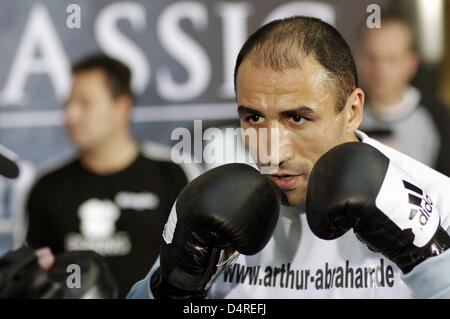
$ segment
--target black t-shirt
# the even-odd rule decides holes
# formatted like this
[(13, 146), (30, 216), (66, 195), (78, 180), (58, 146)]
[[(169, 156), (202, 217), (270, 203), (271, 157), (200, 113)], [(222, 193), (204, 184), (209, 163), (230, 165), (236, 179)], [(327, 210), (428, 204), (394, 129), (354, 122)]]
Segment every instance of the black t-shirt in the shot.
[(84, 168), (78, 158), (64, 166), (41, 177), (31, 190), (27, 204), (28, 224), (27, 243), (35, 248), (49, 246), (55, 254), (75, 250), (94, 250), (105, 258), (119, 286), (119, 298), (125, 297), (132, 285), (146, 275), (159, 254), (159, 248), (162, 230), (178, 194), (187, 183), (186, 173), (175, 163), (153, 160), (140, 153), (133, 163), (121, 171), (110, 175), (98, 175)]

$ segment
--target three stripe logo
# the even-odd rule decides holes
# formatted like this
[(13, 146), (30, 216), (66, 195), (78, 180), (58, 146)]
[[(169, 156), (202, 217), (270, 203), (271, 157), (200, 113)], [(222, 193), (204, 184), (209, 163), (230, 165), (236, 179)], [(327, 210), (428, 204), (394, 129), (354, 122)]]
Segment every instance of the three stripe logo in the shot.
[[(403, 179), (403, 184), (405, 188), (408, 192), (408, 202), (412, 205), (409, 217), (409, 220), (412, 220), (420, 212), (419, 220), (420, 224), (425, 225), (427, 222), (429, 217), (432, 212), (432, 208), (433, 204), (430, 198), (427, 196), (424, 197), (424, 193), (422, 189), (404, 180)], [(422, 201), (424, 201), (424, 205), (422, 207)]]
[(421, 189), (414, 185), (404, 180), (403, 181), (404, 187), (408, 190), (412, 192), (413, 193), (408, 193), (408, 199), (410, 204), (414, 206), (417, 206), (417, 208), (411, 208), (409, 219), (412, 220), (419, 211), (421, 207), (420, 205), (422, 201), (422, 197), (418, 197), (423, 195), (423, 191)]

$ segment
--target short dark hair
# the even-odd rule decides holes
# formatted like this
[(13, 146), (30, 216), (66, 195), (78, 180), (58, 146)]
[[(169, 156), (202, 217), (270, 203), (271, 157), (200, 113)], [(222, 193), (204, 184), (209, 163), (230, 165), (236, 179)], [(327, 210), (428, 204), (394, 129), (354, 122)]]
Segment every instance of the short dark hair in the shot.
[(85, 57), (73, 64), (72, 69), (72, 75), (83, 71), (100, 70), (104, 72), (107, 86), (112, 96), (116, 98), (123, 95), (126, 95), (134, 99), (134, 95), (131, 86), (131, 72), (130, 68), (120, 61), (101, 53), (93, 54)]
[(275, 20), (261, 27), (248, 38), (238, 54), (234, 72), (234, 84), (236, 90), (236, 80), (239, 66), (247, 56), (254, 51), (261, 52), (264, 56), (265, 64), (276, 71), (281, 71), (286, 68), (295, 68), (300, 67), (299, 54), (312, 55), (325, 69), (335, 82), (337, 98), (336, 111), (340, 112), (344, 108), (346, 100), (351, 93), (358, 85), (357, 71), (353, 56), (347, 43), (335, 28), (319, 19), (310, 17), (295, 16), (283, 19)]

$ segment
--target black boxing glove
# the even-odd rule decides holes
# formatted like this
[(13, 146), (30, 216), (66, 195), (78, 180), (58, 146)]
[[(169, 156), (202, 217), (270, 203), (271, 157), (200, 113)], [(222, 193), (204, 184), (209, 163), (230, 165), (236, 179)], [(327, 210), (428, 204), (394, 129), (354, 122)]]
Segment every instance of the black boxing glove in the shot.
[[(44, 297), (48, 299), (113, 299), (118, 298), (119, 288), (115, 279), (108, 265), (102, 256), (93, 251), (71, 251), (56, 255), (54, 264), (47, 272), (49, 282), (53, 283), (54, 289)], [(79, 276), (78, 282), (73, 276)], [(67, 268), (71, 265), (78, 268)]]
[(38, 298), (51, 290), (51, 284), (48, 282), (47, 273), (39, 266), (35, 252), (31, 247), (23, 246), (16, 250), (8, 252), (0, 258), (0, 299), (19, 298)]
[[(49, 271), (45, 271), (39, 266), (35, 252), (31, 247), (23, 246), (21, 248), (7, 253), (0, 259), (0, 299), (8, 299), (15, 298), (26, 299), (30, 298), (43, 299), (97, 299), (116, 298), (118, 294), (118, 287), (108, 267), (101, 256), (91, 251), (70, 252), (59, 254), (55, 256), (55, 262)], [(72, 273), (68, 270), (68, 265), (75, 265), (79, 267), (77, 274), (79, 281), (72, 285), (68, 282)]]
[(450, 237), (440, 226), (440, 218), (439, 213), (431, 198), (425, 193), (409, 174), (392, 163), (386, 156), (370, 145), (358, 141), (337, 146), (322, 156), (315, 165), (311, 173), (308, 185), (306, 204), (307, 221), (313, 233), (323, 239), (336, 239), (352, 228), (356, 236), (372, 250), (380, 252), (397, 265), (405, 274), (409, 272), (418, 264), (430, 257), (440, 254), (450, 247)]
[(171, 211), (164, 229), (160, 252), (160, 267), (151, 277), (151, 289), (156, 299), (178, 298), (182, 299), (195, 298), (204, 298), (217, 276), (241, 253), (245, 255), (252, 255), (263, 249), (270, 239), (278, 221), (280, 201), (276, 186), (251, 166), (244, 164), (228, 164), (214, 168), (197, 177), (181, 191)]

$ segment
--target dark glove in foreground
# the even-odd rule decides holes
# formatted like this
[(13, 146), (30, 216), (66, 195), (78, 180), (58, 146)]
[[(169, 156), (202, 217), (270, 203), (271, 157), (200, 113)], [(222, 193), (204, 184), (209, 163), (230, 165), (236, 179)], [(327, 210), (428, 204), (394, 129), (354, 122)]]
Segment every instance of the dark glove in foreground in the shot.
[[(36, 255), (34, 249), (24, 246), (17, 250), (9, 252), (0, 259), (0, 298), (29, 298), (52, 299), (90, 299), (117, 298), (118, 292), (117, 286), (105, 262), (102, 257), (95, 253), (90, 251), (70, 252), (61, 254), (55, 256), (55, 263), (48, 271), (44, 271), (38, 264)], [(72, 280), (71, 276), (79, 274), (79, 280)], [(76, 270), (68, 265), (75, 265), (80, 268)]]
[(396, 264), (405, 274), (409, 272), (418, 264), (430, 257), (440, 254), (450, 247), (450, 236), (441, 228), (439, 213), (431, 198), (423, 190), (410, 175), (395, 165), (384, 155), (372, 146), (364, 143), (355, 142), (343, 144), (334, 148), (321, 157), (313, 168), (309, 181), (307, 193), (306, 209), (308, 224), (315, 235), (323, 239), (336, 239), (352, 228), (357, 237), (372, 250), (380, 252)]
[(238, 256), (237, 252), (246, 255), (252, 255), (263, 249), (271, 238), (278, 220), (280, 202), (276, 186), (251, 166), (244, 164), (227, 164), (210, 170), (195, 179), (184, 188), (176, 200), (164, 229), (160, 255), (160, 268), (152, 275), (151, 288), (154, 296), (159, 299), (178, 298), (182, 299), (197, 298), (204, 298), (217, 276)]

